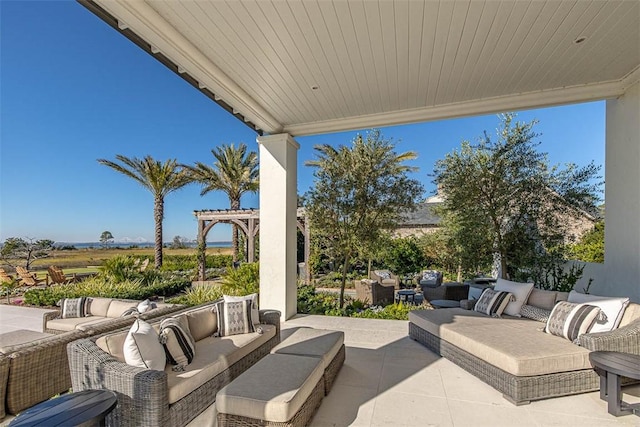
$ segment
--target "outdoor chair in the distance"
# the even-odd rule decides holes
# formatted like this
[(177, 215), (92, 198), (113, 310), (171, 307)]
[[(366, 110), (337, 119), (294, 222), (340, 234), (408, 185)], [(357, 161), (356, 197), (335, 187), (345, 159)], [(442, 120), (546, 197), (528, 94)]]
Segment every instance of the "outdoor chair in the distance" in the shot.
[(398, 276), (393, 274), (388, 270), (371, 270), (370, 275), (369, 273), (369, 278), (377, 282), (383, 286), (389, 286), (396, 290), (400, 289), (400, 282)]
[(435, 270), (424, 270), (418, 277), (418, 283), (424, 294), (424, 288), (435, 288), (441, 286), (443, 281), (443, 273), (439, 271)]
[(46, 280), (44, 279), (38, 279), (36, 273), (29, 272), (26, 268), (20, 266), (16, 266), (16, 271), (21, 280), (20, 281), (20, 285), (26, 287), (37, 286)]
[(48, 267), (47, 284), (50, 280), (52, 284), (67, 284), (77, 282), (75, 274), (69, 276), (65, 275), (63, 271), (57, 266), (52, 265)]

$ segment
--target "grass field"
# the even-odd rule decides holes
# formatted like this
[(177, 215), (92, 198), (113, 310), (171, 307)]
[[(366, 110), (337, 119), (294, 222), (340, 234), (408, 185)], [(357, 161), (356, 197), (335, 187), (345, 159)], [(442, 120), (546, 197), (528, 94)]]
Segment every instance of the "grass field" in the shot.
[[(117, 255), (142, 256), (154, 256), (154, 248), (144, 248), (120, 249), (116, 248), (102, 249), (95, 248), (96, 249), (56, 250), (51, 252), (49, 257), (36, 260), (32, 262), (30, 270), (38, 273), (39, 277), (44, 277), (47, 268), (51, 265), (55, 265), (63, 269), (65, 274), (76, 273), (89, 273), (97, 271), (97, 267), (101, 265), (105, 260)], [(171, 255), (195, 255), (196, 248), (178, 249), (165, 248), (163, 251), (164, 256)], [(207, 255), (218, 254), (231, 254), (231, 248), (207, 248)], [(24, 266), (24, 261), (17, 263)]]

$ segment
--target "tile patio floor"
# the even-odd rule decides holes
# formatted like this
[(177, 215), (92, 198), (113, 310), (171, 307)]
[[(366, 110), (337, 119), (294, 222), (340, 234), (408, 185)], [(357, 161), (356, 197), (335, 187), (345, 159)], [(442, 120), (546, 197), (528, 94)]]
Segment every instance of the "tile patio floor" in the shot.
[[(311, 424), (312, 427), (337, 426), (487, 426), (495, 427), (504, 426), (640, 426), (640, 417), (632, 415), (617, 418), (607, 414), (605, 402), (600, 400), (598, 392), (534, 402), (517, 408), (505, 400), (499, 392), (447, 360), (437, 356), (407, 336), (407, 321), (377, 320), (299, 315), (283, 324), (283, 338), (296, 327), (311, 327), (345, 331), (346, 361), (329, 396), (325, 397)], [(20, 328), (42, 331), (42, 311), (0, 305), (0, 333)], [(190, 423), (190, 427), (215, 426), (215, 409), (211, 407)], [(640, 402), (640, 386), (625, 387), (625, 399), (630, 402)], [(0, 426), (6, 425), (11, 419), (5, 417)]]

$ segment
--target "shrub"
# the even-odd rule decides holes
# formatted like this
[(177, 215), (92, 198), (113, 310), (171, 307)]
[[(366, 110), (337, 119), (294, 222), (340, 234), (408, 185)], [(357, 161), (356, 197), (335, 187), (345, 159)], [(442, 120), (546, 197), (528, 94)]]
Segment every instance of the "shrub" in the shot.
[[(327, 292), (316, 292), (316, 291), (313, 285), (300, 285), (298, 289), (297, 312), (304, 314), (315, 314), (341, 316), (346, 314), (346, 309), (339, 308), (338, 294)], [(346, 297), (344, 301), (348, 301), (348, 297)]]
[(222, 291), (220, 287), (216, 286), (193, 286), (187, 289), (184, 293), (176, 297), (170, 299), (168, 302), (178, 304), (182, 304), (190, 306), (193, 306), (216, 300), (222, 297)]
[(407, 304), (401, 302), (388, 305), (384, 307), (370, 307), (362, 311), (353, 313), (352, 317), (379, 319), (404, 320), (408, 320), (409, 311), (417, 309), (424, 309), (424, 307)]
[(259, 292), (259, 263), (246, 263), (241, 265), (236, 269), (228, 269), (226, 274), (223, 278), (222, 283), (222, 292), (227, 295), (241, 296)]
[(102, 297), (141, 300), (156, 296), (171, 296), (180, 293), (192, 283), (181, 279), (163, 280), (159, 279), (145, 286), (141, 280), (128, 280), (117, 283), (96, 277), (78, 283), (63, 285), (54, 285), (44, 289), (31, 289), (24, 293), (24, 304), (43, 306), (54, 306), (61, 298), (94, 297)]
[(118, 255), (104, 261), (103, 265), (99, 269), (98, 277), (107, 281), (117, 283), (129, 281), (140, 281), (143, 285), (147, 285), (155, 281), (160, 277), (160, 273), (151, 267), (146, 268), (144, 271), (140, 271), (140, 261), (146, 257), (138, 258), (127, 256)]

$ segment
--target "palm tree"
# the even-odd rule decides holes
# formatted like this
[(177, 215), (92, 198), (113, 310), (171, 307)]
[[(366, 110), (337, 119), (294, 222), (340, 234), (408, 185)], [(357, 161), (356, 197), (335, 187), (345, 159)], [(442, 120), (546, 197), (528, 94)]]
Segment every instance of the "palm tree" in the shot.
[(147, 156), (143, 159), (131, 158), (121, 155), (116, 155), (116, 159), (119, 163), (104, 159), (98, 159), (99, 163), (107, 166), (135, 180), (152, 193), (154, 197), (155, 245), (155, 267), (159, 269), (162, 265), (162, 252), (163, 240), (162, 225), (164, 214), (164, 200), (165, 196), (191, 182), (185, 170), (178, 164), (176, 159), (170, 159), (163, 163)]
[[(226, 193), (229, 199), (231, 209), (239, 209), (242, 195), (247, 192), (256, 192), (259, 188), (259, 174), (257, 153), (253, 151), (247, 153), (247, 147), (244, 143), (240, 143), (237, 148), (232, 144), (224, 144), (211, 150), (215, 160), (213, 167), (198, 161), (194, 166), (183, 165), (188, 170), (193, 181), (202, 184), (201, 196), (211, 191), (220, 190)], [(233, 224), (232, 238), (233, 260), (237, 262), (238, 254), (238, 233), (237, 226)]]

